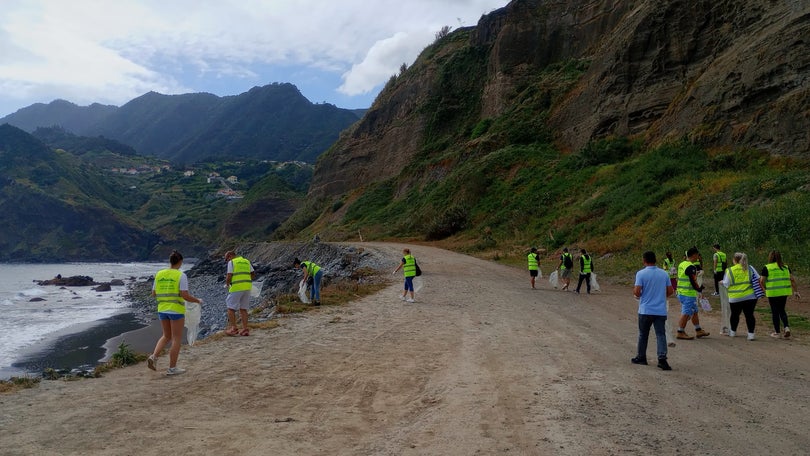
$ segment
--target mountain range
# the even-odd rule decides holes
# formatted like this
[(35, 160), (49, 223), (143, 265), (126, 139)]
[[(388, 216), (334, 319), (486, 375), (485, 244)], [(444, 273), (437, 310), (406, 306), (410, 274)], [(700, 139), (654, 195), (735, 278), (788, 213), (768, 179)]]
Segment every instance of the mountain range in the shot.
[[(524, 261), (528, 245), (554, 252), (565, 246), (583, 248), (609, 259), (631, 254), (633, 266), (641, 249), (678, 252), (697, 244), (707, 253), (714, 242), (748, 253), (753, 262), (760, 265), (771, 248), (798, 253), (810, 247), (810, 120), (810, 53), (805, 52), (810, 34), (810, 5), (800, 0), (698, 0), (690, 3), (679, 0), (569, 0), (562, 2), (516, 0), (482, 17), (477, 25), (443, 33), (410, 64), (391, 77), (369, 110), (357, 122), (355, 113), (299, 100), (300, 93), (289, 84), (272, 84), (235, 97), (192, 94), (170, 96), (149, 93), (115, 110), (97, 104), (86, 109), (108, 112), (82, 125), (82, 147), (93, 150), (86, 138), (116, 140), (104, 148), (132, 147), (140, 155), (153, 155), (179, 164), (273, 156), (316, 163), (310, 179), (309, 169), (274, 171), (262, 167), (243, 202), (194, 206), (213, 190), (209, 183), (184, 181), (177, 173), (143, 180), (135, 195), (96, 197), (96, 206), (118, 213), (123, 227), (131, 220), (163, 241), (211, 247), (217, 244), (320, 236), (323, 240), (394, 239), (433, 241), (491, 258)], [(51, 153), (15, 132), (11, 135), (45, 161), (18, 161), (3, 171), (4, 191), (39, 179), (36, 186), (52, 190), (65, 172), (65, 180), (85, 179), (86, 194), (105, 191), (89, 176), (74, 176), (77, 170), (54, 170), (47, 160), (91, 160), (95, 157), (55, 151), (75, 138), (51, 143)], [(330, 126), (320, 115), (337, 117), (331, 135), (295, 124), (288, 116)], [(810, 270), (810, 260), (795, 254), (791, 266)], [(69, 193), (65, 205), (88, 205), (85, 200)], [(23, 177), (9, 174), (22, 165), (30, 172)], [(55, 132), (39, 131), (38, 137), (59, 137)], [(21, 204), (7, 204), (3, 208), (21, 210)]]
[(47, 104), (36, 104), (22, 109), (1, 119), (0, 124), (7, 123), (32, 133), (36, 128), (58, 126), (78, 136), (96, 137), (101, 136), (132, 146), (139, 154), (165, 159), (177, 164), (189, 164), (207, 160), (236, 159), (262, 159), (282, 161), (302, 161), (311, 163), (337, 139), (339, 132), (358, 120), (358, 111), (338, 108), (330, 104), (314, 104), (307, 100), (294, 85), (287, 83), (276, 83), (256, 88), (239, 95), (222, 97), (205, 93), (193, 93), (178, 95), (166, 95), (150, 92), (132, 100), (120, 107), (97, 104), (81, 107), (64, 100), (57, 100)]

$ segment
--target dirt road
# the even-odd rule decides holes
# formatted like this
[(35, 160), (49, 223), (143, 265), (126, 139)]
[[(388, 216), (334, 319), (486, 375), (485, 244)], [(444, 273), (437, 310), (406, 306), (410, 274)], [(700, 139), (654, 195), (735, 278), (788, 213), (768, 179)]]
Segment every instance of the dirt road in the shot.
[[(183, 376), (164, 377), (166, 359), (161, 357), (158, 374), (144, 364), (114, 371), (99, 379), (75, 382), (49, 381), (34, 389), (0, 397), (0, 455), (148, 455), (169, 454), (274, 455), (675, 455), (797, 455), (810, 453), (810, 387), (807, 382), (810, 353), (801, 333), (792, 340), (772, 340), (764, 324), (757, 328), (758, 341), (717, 336), (717, 315), (703, 315), (704, 326), (714, 334), (706, 339), (679, 342), (670, 352), (671, 372), (629, 363), (635, 351), (637, 305), (628, 287), (609, 287), (589, 296), (553, 290), (544, 279), (539, 290), (529, 289), (528, 272), (433, 248), (411, 246), (424, 272), (425, 286), (414, 305), (399, 301), (400, 279), (380, 293), (340, 308), (325, 307), (306, 316), (281, 319), (281, 327), (184, 349), (179, 364), (189, 369)], [(394, 270), (402, 245), (363, 244), (389, 253)], [(651, 337), (648, 357), (655, 359), (655, 339)]]

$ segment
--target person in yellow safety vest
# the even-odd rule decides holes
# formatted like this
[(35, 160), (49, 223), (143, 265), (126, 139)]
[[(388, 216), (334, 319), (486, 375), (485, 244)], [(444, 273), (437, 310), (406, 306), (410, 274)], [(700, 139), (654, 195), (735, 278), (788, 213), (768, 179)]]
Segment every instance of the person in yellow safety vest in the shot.
[(665, 253), (666, 258), (663, 261), (663, 269), (668, 273), (671, 283), (673, 290), (677, 289), (677, 269), (676, 264), (670, 250)]
[(700, 253), (696, 247), (692, 247), (686, 253), (686, 259), (679, 264), (678, 269), (677, 286), (678, 298), (681, 304), (681, 313), (676, 339), (692, 340), (695, 337), (688, 335), (685, 331), (686, 323), (691, 319), (695, 327), (697, 338), (709, 336), (709, 333), (701, 328), (698, 315), (698, 299), (702, 297), (703, 285), (699, 286), (696, 279), (697, 275), (697, 266), (695, 266), (695, 262), (699, 261)]
[(754, 282), (759, 280), (759, 276), (753, 268), (749, 266), (747, 255), (737, 251), (733, 257), (733, 266), (727, 269), (722, 281), (723, 285), (727, 288), (731, 313), (730, 318), (730, 327), (727, 334), (731, 337), (735, 337), (739, 322), (740, 312), (744, 313), (748, 332), (748, 340), (755, 340), (755, 317), (754, 312), (757, 301), (757, 297), (754, 288)]
[(297, 268), (303, 269), (304, 273), (303, 279), (306, 284), (311, 280), (311, 293), (310, 297), (314, 306), (321, 306), (320, 295), (320, 291), (323, 272), (321, 267), (312, 261), (300, 261), (297, 257), (294, 260), (294, 268), (299, 269)]
[(560, 279), (563, 281), (564, 285), (560, 290), (567, 290), (570, 285), (570, 279), (573, 267), (573, 256), (569, 252), (567, 247), (563, 249), (563, 252), (560, 257), (560, 262), (557, 269), (560, 269)]
[(714, 251), (713, 258), (713, 274), (715, 291), (711, 296), (719, 296), (719, 283), (723, 280), (727, 266), (727, 257), (725, 253), (720, 250), (720, 244), (714, 244), (713, 247)]
[(531, 288), (536, 289), (535, 284), (536, 278), (539, 273), (539, 255), (536, 247), (532, 247), (530, 252), (527, 257), (528, 263), (528, 269), (530, 274), (530, 278)]
[[(404, 290), (400, 298), (400, 299), (409, 303), (415, 303), (413, 280), (416, 275), (416, 259), (412, 256), (409, 248), (403, 248), (403, 257), (400, 263), (392, 273), (394, 274), (401, 269), (403, 270), (404, 278)], [(407, 293), (410, 293), (410, 297), (406, 299)]]
[(580, 270), (577, 288), (576, 289), (576, 293), (579, 295), (581, 286), (584, 280), (586, 282), (586, 286), (587, 294), (590, 294), (591, 290), (591, 285), (590, 281), (591, 277), (591, 272), (593, 272), (593, 261), (590, 255), (588, 255), (585, 249), (581, 249), (579, 258), (580, 264)]
[(184, 373), (185, 369), (176, 367), (182, 342), (185, 311), (185, 301), (202, 304), (202, 300), (189, 294), (188, 278), (180, 269), (183, 262), (183, 256), (175, 250), (169, 256), (170, 268), (160, 270), (155, 276), (151, 295), (157, 298), (158, 317), (162, 327), (162, 335), (158, 340), (153, 352), (147, 359), (147, 365), (149, 369), (156, 370), (157, 359), (169, 341), (172, 341), (169, 353), (169, 367), (165, 375), (176, 375)]
[(769, 253), (768, 262), (762, 270), (760, 278), (760, 283), (768, 299), (771, 308), (774, 331), (770, 337), (780, 338), (780, 322), (784, 327), (784, 338), (789, 338), (791, 334), (789, 326), (788, 317), (785, 309), (788, 296), (793, 295), (800, 300), (800, 295), (797, 290), (795, 279), (791, 273), (789, 267), (783, 262), (780, 251), (773, 250)]
[[(255, 278), (255, 271), (250, 261), (238, 255), (233, 251), (227, 251), (224, 258), (227, 263), (226, 281), (226, 287), (228, 287), (228, 294), (226, 298), (226, 302), (228, 325), (225, 334), (229, 336), (249, 336), (248, 317), (248, 310), (250, 305), (252, 282)], [(242, 325), (242, 330), (240, 331), (236, 322), (236, 312), (238, 309)]]

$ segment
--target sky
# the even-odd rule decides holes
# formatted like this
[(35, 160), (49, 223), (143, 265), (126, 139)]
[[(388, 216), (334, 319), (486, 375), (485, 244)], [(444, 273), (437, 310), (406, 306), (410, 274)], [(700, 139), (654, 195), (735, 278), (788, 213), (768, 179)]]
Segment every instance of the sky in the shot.
[(476, 25), (481, 16), (508, 4), (507, 0), (2, 0), (0, 19), (0, 118), (35, 103), (47, 103), (60, 98), (82, 106), (97, 103), (119, 106), (150, 91), (166, 94), (208, 92), (220, 96), (236, 95), (274, 82), (293, 83), (312, 103), (330, 103), (343, 108), (368, 108), (391, 75), (397, 74), (403, 63), (410, 65), (444, 25), (454, 29)]

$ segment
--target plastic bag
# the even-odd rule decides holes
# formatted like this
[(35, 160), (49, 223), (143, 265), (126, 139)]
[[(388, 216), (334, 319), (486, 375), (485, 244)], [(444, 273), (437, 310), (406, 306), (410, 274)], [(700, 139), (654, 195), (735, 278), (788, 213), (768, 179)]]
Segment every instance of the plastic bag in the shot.
[(417, 293), (421, 291), (421, 290), (424, 286), (424, 280), (421, 276), (419, 277), (414, 277), (413, 281), (414, 293)]
[(253, 298), (260, 297), (263, 286), (263, 280), (262, 282), (258, 282), (258, 285), (255, 281), (252, 285), (251, 292), (251, 297)]
[(559, 284), (558, 279), (558, 271), (555, 270), (555, 271), (550, 274), (549, 279), (548, 279), (550, 283), (555, 289), (557, 288)]
[(197, 338), (199, 330), (199, 325), (201, 318), (201, 309), (199, 304), (191, 302), (186, 302), (185, 305), (186, 313), (185, 311), (184, 325), (187, 330), (187, 340), (188, 344), (193, 346)]
[(538, 268), (537, 270), (538, 274), (538, 278), (543, 278), (543, 274), (539, 267)]
[(708, 298), (702, 297), (699, 302), (700, 302), (700, 306), (702, 310), (707, 311), (711, 311), (712, 309), (710, 302), (709, 302)]
[(601, 291), (600, 287), (597, 281), (597, 274), (592, 272), (590, 275), (590, 281), (591, 289), (594, 291)]
[(307, 294), (307, 285), (303, 279), (299, 282), (299, 286), (298, 295), (302, 303), (306, 304), (310, 304), (310, 300)]

